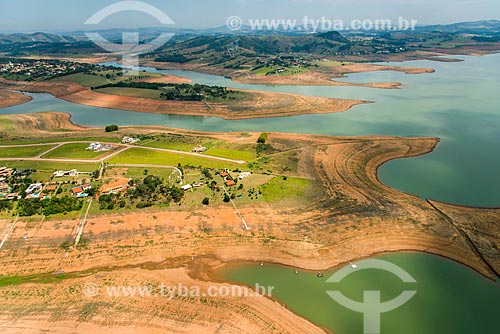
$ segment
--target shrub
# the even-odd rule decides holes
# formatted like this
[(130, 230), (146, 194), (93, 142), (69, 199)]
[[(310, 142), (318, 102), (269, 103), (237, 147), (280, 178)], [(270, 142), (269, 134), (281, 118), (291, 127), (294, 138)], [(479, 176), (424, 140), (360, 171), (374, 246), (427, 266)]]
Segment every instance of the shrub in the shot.
[(209, 198), (207, 197), (205, 197), (202, 202), (203, 205), (209, 205)]

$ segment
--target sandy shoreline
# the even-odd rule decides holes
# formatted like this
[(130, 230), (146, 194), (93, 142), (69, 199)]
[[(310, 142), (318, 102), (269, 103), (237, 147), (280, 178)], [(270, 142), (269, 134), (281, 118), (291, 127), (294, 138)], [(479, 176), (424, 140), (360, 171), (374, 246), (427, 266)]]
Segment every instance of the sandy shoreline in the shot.
[(159, 100), (104, 94), (96, 92), (74, 83), (42, 82), (18, 82), (0, 79), (0, 86), (11, 89), (22, 91), (50, 93), (56, 97), (70, 102), (89, 106), (151, 113), (198, 116), (214, 116), (229, 120), (291, 116), (307, 114), (319, 114), (343, 112), (357, 105), (367, 103), (366, 101), (316, 97), (305, 96), (283, 93), (276, 93), (256, 91), (244, 91), (249, 97), (245, 100), (227, 104), (221, 103), (187, 102)]
[(354, 86), (384, 89), (397, 89), (403, 85), (399, 82), (387, 82), (357, 83), (340, 81), (336, 81), (335, 78), (343, 78), (346, 74), (379, 71), (396, 71), (403, 72), (407, 74), (415, 74), (432, 73), (435, 71), (431, 68), (419, 68), (400, 66), (389, 66), (367, 63), (363, 63), (347, 64), (343, 66), (314, 68), (303, 73), (291, 76), (284, 76), (272, 75), (268, 76), (251, 74), (247, 71), (233, 71), (215, 68), (204, 64), (183, 64), (152, 62), (148, 62), (144, 65), (160, 69), (165, 69), (188, 70), (196, 72), (218, 75), (229, 77), (235, 82), (246, 84), (290, 85), (313, 86)]
[(21, 93), (0, 89), (0, 108), (4, 108), (22, 104), (26, 103), (32, 100), (32, 98), (28, 96)]

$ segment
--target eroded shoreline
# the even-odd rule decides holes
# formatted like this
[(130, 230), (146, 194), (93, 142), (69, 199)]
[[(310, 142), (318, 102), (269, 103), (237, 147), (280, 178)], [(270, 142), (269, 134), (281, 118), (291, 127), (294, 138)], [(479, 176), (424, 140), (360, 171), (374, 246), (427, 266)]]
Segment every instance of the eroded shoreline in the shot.
[(26, 103), (32, 100), (32, 98), (21, 93), (0, 89), (0, 108), (4, 108), (22, 104)]
[(99, 93), (74, 83), (38, 82), (19, 82), (0, 79), (0, 87), (21, 91), (49, 93), (58, 98), (74, 103), (95, 107), (161, 114), (200, 116), (212, 116), (230, 120), (292, 116), (308, 114), (321, 114), (341, 112), (346, 111), (357, 105), (367, 103), (367, 101), (303, 96), (284, 93), (276, 93), (256, 91), (242, 91), (247, 95), (247, 99), (228, 104), (220, 103), (191, 102), (171, 101), (122, 96)]

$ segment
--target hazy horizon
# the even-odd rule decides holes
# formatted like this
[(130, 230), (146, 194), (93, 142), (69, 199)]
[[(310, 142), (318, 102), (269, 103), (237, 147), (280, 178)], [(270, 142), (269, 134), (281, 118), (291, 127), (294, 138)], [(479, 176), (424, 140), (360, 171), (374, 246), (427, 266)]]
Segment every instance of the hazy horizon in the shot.
[[(500, 19), (500, 6), (496, 0), (481, 0), (477, 1), (465, 0), (421, 0), (410, 3), (403, 0), (382, 0), (375, 3), (370, 0), (359, 0), (354, 4), (348, 0), (217, 0), (206, 2), (199, 0), (170, 1), (146, 0), (145, 2), (156, 7), (171, 17), (176, 24), (169, 27), (201, 29), (224, 26), (229, 16), (240, 16), (243, 20), (254, 19), (300, 19), (305, 16), (315, 19), (325, 17), (333, 20), (340, 19), (346, 21), (357, 19), (396, 19), (402, 17), (418, 20), (418, 25), (448, 24), (452, 23)], [(120, 1), (108, 0), (64, 1), (60, 0), (44, 1), (28, 0), (12, 1), (0, 0), (0, 33), (35, 32), (63, 33), (77, 30), (118, 29), (158, 27), (162, 25), (146, 14), (135, 12), (124, 12), (112, 15), (96, 26), (88, 26), (83, 23), (103, 7)]]

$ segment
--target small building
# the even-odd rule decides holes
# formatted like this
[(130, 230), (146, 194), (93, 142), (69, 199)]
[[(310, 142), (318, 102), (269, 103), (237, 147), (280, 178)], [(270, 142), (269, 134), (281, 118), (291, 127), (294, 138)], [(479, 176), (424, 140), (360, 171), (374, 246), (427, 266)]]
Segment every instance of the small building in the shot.
[(56, 177), (60, 177), (69, 176), (73, 177), (78, 176), (79, 173), (77, 169), (71, 169), (73, 170), (65, 171), (60, 170), (53, 173), (53, 176)]
[(124, 136), (122, 140), (122, 143), (125, 144), (132, 144), (136, 143), (140, 141), (141, 140), (137, 138), (127, 137), (129, 136)]
[(192, 150), (193, 153), (203, 153), (208, 150), (207, 149), (207, 148), (203, 146), (197, 146), (199, 147), (194, 147)]
[(236, 182), (232, 180), (229, 180), (229, 179), (225, 181), (226, 186), (231, 187), (236, 185)]
[(17, 200), (19, 198), (19, 194), (17, 193), (11, 193), (7, 195), (6, 199), (9, 200)]
[(55, 192), (57, 189), (58, 188), (57, 185), (47, 185), (43, 190), (47, 192)]
[(191, 185), (195, 188), (199, 188), (203, 186), (205, 184), (202, 182), (196, 182)]
[(252, 175), (252, 173), (250, 172), (243, 172), (238, 175), (238, 179), (242, 180), (243, 179), (248, 177)]
[(10, 187), (7, 183), (0, 183), (0, 193), (9, 193), (11, 188)]
[(224, 178), (229, 176), (229, 173), (226, 171), (224, 171), (220, 173), (220, 176)]
[(85, 193), (85, 191), (82, 186), (77, 186), (79, 187), (74, 187), (71, 189), (72, 195), (79, 198), (86, 197), (89, 195)]
[(30, 185), (25, 191), (26, 194), (37, 193), (39, 193), (43, 188), (43, 184), (41, 183), (37, 183), (33, 184), (30, 184)]
[(4, 167), (0, 167), (0, 177), (8, 178), (12, 176), (14, 170), (12, 168)]
[(188, 185), (181, 186), (181, 190), (186, 191), (190, 190), (194, 187), (190, 184), (186, 184)]
[(89, 144), (89, 146), (85, 149), (88, 150), (98, 151), (103, 147), (101, 143), (97, 142)]
[(92, 189), (92, 184), (90, 183), (86, 183), (81, 186), (83, 190), (83, 191), (87, 191), (91, 189)]
[(111, 183), (105, 184), (101, 186), (99, 190), (100, 194), (115, 194), (120, 192), (125, 191), (130, 187), (128, 182), (130, 182), (127, 180), (119, 180)]
[(65, 171), (55, 171), (53, 174), (54, 177), (63, 177), (65, 175)]

